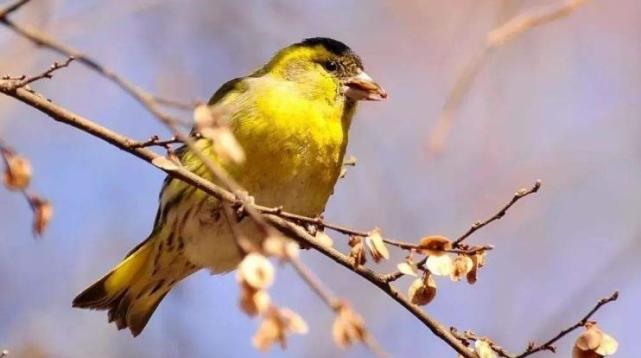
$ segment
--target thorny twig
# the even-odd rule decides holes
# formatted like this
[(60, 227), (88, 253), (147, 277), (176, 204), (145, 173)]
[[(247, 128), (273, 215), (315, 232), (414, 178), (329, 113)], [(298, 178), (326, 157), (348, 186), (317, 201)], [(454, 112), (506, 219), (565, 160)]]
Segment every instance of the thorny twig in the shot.
[(514, 39), (528, 30), (549, 22), (569, 15), (587, 0), (567, 0), (559, 3), (527, 10), (523, 13), (514, 17), (501, 26), (487, 33), (484, 45), (470, 60), (457, 78), (454, 85), (448, 95), (429, 140), (429, 146), (432, 153), (439, 153), (443, 148), (453, 123), (454, 113), (460, 106), (464, 98), (476, 76), (480, 71), (487, 58), (493, 50), (502, 46)]

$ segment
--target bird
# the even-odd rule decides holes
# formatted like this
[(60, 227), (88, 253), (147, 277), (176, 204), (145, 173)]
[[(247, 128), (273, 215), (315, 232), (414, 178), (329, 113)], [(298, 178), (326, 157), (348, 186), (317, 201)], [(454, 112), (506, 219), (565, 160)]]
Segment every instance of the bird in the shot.
[[(211, 139), (200, 137), (194, 141), (194, 148), (220, 164), (240, 186), (259, 204), (310, 217), (322, 214), (339, 176), (348, 141), (349, 128), (359, 101), (379, 101), (387, 98), (387, 92), (365, 72), (362, 60), (352, 49), (340, 41), (324, 37), (313, 37), (288, 46), (278, 51), (265, 65), (247, 76), (233, 79), (220, 86), (207, 104), (224, 108), (231, 131), (246, 155), (242, 163), (225, 162), (218, 158)], [(233, 271), (244, 257), (229, 224), (225, 219), (221, 201), (178, 179), (168, 176), (164, 181), (159, 197), (159, 205), (151, 233), (145, 240), (132, 249), (117, 266), (73, 299), (72, 307), (108, 311), (108, 320), (115, 323), (119, 330), (127, 328), (135, 338), (141, 333), (161, 301), (176, 284), (196, 271), (207, 268), (213, 275)], [(175, 151), (178, 160), (185, 168), (215, 183), (216, 179), (196, 154), (185, 145)], [(237, 224), (237, 231), (254, 241), (260, 236), (256, 224), (250, 220), (243, 220)]]

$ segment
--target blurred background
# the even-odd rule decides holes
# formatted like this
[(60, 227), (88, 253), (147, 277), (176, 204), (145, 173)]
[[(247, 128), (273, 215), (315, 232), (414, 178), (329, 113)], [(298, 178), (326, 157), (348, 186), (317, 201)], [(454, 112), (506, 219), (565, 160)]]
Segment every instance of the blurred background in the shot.
[[(438, 279), (439, 294), (425, 310), (444, 323), (492, 337), (512, 352), (521, 352), (529, 341), (548, 339), (583, 316), (600, 298), (620, 288), (622, 298), (596, 314), (600, 326), (620, 341), (619, 357), (641, 356), (637, 330), (641, 293), (638, 278), (641, 267), (641, 120), (641, 2), (636, 0), (590, 1), (568, 17), (537, 28), (491, 54), (457, 112), (443, 152), (435, 156), (429, 152), (428, 141), (446, 97), (461, 70), (480, 47), (487, 32), (523, 10), (552, 1), (484, 0), (409, 0), (401, 2), (360, 0), (276, 1), (159, 1), (155, 0), (77, 1), (34, 1), (12, 16), (17, 23), (31, 25), (89, 54), (148, 91), (179, 99), (205, 99), (226, 80), (248, 73), (265, 62), (275, 50), (306, 37), (323, 35), (343, 40), (364, 58), (368, 72), (391, 93), (387, 102), (363, 104), (352, 127), (349, 151), (359, 162), (338, 185), (326, 214), (330, 221), (364, 229), (379, 225), (388, 237), (412, 242), (429, 233), (456, 237), (477, 220), (493, 214), (519, 188), (543, 179), (543, 191), (518, 203), (504, 219), (476, 233), (469, 242), (496, 245), (475, 286)], [(133, 157), (70, 127), (56, 123), (13, 99), (0, 95), (0, 137), (30, 159), (34, 167), (33, 189), (54, 203), (55, 216), (42, 241), (31, 238), (31, 213), (23, 197), (0, 189), (0, 345), (17, 357), (228, 357), (262, 356), (249, 343), (258, 323), (237, 310), (238, 289), (233, 275), (213, 277), (203, 271), (187, 280), (165, 298), (142, 335), (136, 339), (108, 324), (105, 313), (71, 309), (72, 297), (108, 270), (150, 232), (163, 173)], [(455, 357), (455, 353), (401, 307), (359, 277), (312, 251), (302, 257), (334, 291), (350, 300), (387, 351), (394, 356)], [(105, 79), (76, 63), (32, 86), (63, 106), (136, 139), (167, 132), (137, 103)], [(278, 271), (277, 284), (271, 291), (276, 302), (302, 313), (312, 329), (307, 336), (291, 338), (287, 350), (273, 349), (265, 356), (282, 357), (369, 356), (361, 345), (345, 352), (335, 347), (330, 336), (333, 315), (288, 267)], [(17, 75), (37, 73), (62, 57), (36, 47), (0, 26), (0, 73)], [(576, 333), (560, 342), (558, 357), (568, 357)], [(397, 252), (392, 261), (375, 269), (389, 271), (403, 258)], [(405, 292), (411, 280), (402, 278), (397, 284)], [(341, 236), (333, 235), (338, 247), (344, 248)]]

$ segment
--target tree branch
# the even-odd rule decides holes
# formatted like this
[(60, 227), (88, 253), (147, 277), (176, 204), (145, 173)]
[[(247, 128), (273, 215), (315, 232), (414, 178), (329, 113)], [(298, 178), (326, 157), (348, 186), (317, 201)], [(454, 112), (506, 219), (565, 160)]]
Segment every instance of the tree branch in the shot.
[(494, 221), (501, 219), (512, 206), (521, 199), (531, 194), (538, 192), (541, 186), (541, 180), (537, 180), (533, 186), (529, 189), (522, 188), (516, 192), (510, 201), (495, 214), (491, 217), (482, 222), (476, 222), (462, 235), (453, 242), (453, 247), (459, 247), (464, 240), (473, 234), (473, 233), (489, 224)]
[(4, 21), (4, 18), (13, 12), (17, 10), (31, 0), (20, 0), (8, 6), (3, 9), (0, 9), (0, 21)]
[(581, 319), (573, 325), (563, 330), (555, 336), (544, 343), (538, 345), (530, 344), (524, 352), (516, 356), (516, 358), (523, 358), (544, 350), (548, 350), (556, 353), (556, 349), (553, 344), (571, 332), (586, 325), (591, 317), (603, 306), (618, 299), (619, 295), (619, 291), (614, 291), (610, 296), (600, 299), (594, 307)]
[[(245, 203), (232, 193), (191, 172), (181, 166), (169, 167), (158, 167), (168, 174), (198, 188), (212, 196), (236, 205), (245, 205), (249, 208), (265, 213), (265, 219), (277, 228), (291, 235), (295, 239), (304, 244), (310, 246), (341, 265), (355, 272), (378, 287), (408, 310), (436, 335), (458, 352), (465, 358), (476, 358), (476, 354), (470, 351), (450, 333), (448, 329), (439, 322), (428, 315), (417, 306), (412, 304), (379, 275), (369, 269), (362, 267), (353, 267), (349, 258), (336, 250), (322, 245), (302, 227), (273, 214), (268, 214), (278, 209)], [(104, 127), (90, 120), (48, 101), (44, 97), (33, 91), (22, 88), (12, 89), (13, 80), (0, 80), (0, 92), (16, 99), (44, 113), (54, 120), (71, 126), (109, 143), (149, 163), (161, 156), (146, 148), (135, 147), (138, 142)]]
[[(494, 221), (501, 219), (513, 205), (521, 199), (538, 191), (541, 186), (541, 181), (537, 180), (533, 186), (529, 189), (522, 188), (515, 193), (511, 200), (504, 205), (499, 211), (489, 218), (482, 222), (476, 222), (462, 235), (455, 240), (452, 245), (453, 249), (445, 251), (454, 253), (469, 254), (473, 254), (481, 251), (492, 250), (494, 246), (488, 245), (469, 248), (461, 243), (475, 232)], [(418, 245), (386, 239), (388, 244), (407, 249), (419, 249)], [(398, 271), (384, 275), (383, 278), (386, 282), (390, 283), (401, 278), (404, 274)], [(418, 261), (417, 265), (420, 266), (426, 262), (426, 257)]]
[(175, 106), (179, 101), (160, 97), (147, 92), (126, 80), (107, 67), (99, 63), (98, 61), (76, 49), (61, 43), (41, 32), (34, 29), (19, 25), (8, 18), (8, 15), (30, 1), (28, 0), (22, 0), (8, 7), (4, 10), (0, 10), (0, 22), (7, 27), (31, 42), (38, 46), (46, 48), (52, 51), (69, 58), (73, 57), (80, 63), (95, 71), (100, 75), (114, 83), (137, 101), (152, 114), (163, 121), (181, 122), (160, 110), (157, 104), (170, 105), (179, 108), (185, 108), (189, 105), (183, 104)]
[(442, 150), (451, 129), (454, 118), (454, 113), (460, 106), (471, 85), (483, 66), (487, 58), (493, 50), (502, 46), (513, 40), (528, 30), (552, 21), (569, 15), (587, 0), (567, 0), (559, 3), (531, 9), (514, 17), (501, 26), (487, 33), (484, 45), (468, 62), (457, 78), (445, 101), (429, 140), (429, 146), (432, 153), (437, 153)]
[(13, 85), (11, 89), (15, 89), (17, 88), (24, 87), (36, 81), (43, 79), (51, 79), (53, 72), (66, 67), (75, 59), (72, 57), (68, 57), (65, 61), (61, 63), (55, 62), (46, 70), (41, 73), (31, 77), (24, 76), (18, 80), (14, 81)]

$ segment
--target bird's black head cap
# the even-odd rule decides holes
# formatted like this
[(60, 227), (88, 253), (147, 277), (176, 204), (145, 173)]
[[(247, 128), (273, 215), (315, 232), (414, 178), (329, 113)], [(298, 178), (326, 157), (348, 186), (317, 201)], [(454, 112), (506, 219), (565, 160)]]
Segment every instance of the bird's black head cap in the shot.
[(318, 46), (322, 46), (328, 51), (340, 58), (345, 71), (350, 73), (354, 72), (357, 68), (363, 69), (363, 64), (361, 59), (352, 49), (342, 42), (331, 38), (321, 37), (315, 37), (311, 38), (308, 38), (300, 42), (298, 45), (311, 47)]
[(324, 47), (329, 51), (335, 54), (340, 56), (349, 54), (353, 52), (348, 46), (341, 42), (330, 38), (320, 37), (315, 37), (313, 38), (308, 38), (302, 41), (300, 45), (307, 46), (315, 46), (320, 45)]

